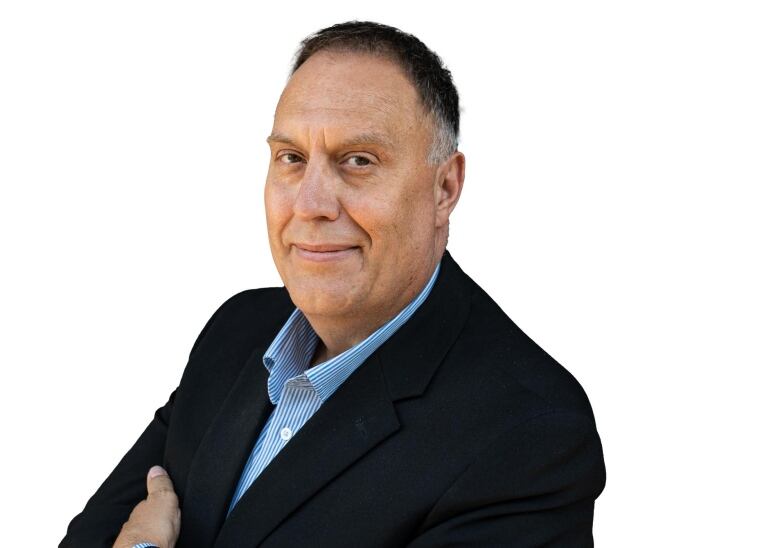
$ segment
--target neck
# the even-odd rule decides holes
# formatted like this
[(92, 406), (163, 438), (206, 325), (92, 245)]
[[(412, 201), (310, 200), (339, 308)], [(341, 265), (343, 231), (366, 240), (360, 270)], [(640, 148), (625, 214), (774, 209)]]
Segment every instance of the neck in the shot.
[(373, 311), (369, 310), (356, 315), (337, 316), (311, 315), (304, 312), (305, 316), (320, 339), (309, 367), (313, 367), (334, 357), (357, 345), (398, 314), (418, 296), (429, 280), (439, 261), (435, 261), (421, 276), (416, 278), (398, 297), (381, 308)]

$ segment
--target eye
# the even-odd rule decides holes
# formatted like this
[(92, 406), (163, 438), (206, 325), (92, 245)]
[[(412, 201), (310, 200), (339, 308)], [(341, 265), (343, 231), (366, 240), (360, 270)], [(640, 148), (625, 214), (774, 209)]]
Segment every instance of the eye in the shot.
[(359, 155), (352, 155), (347, 158), (347, 163), (352, 167), (365, 167), (372, 164), (371, 160), (365, 156)]
[(301, 156), (297, 154), (291, 152), (287, 152), (280, 155), (279, 158), (280, 161), (285, 164), (292, 164), (301, 162), (303, 160)]

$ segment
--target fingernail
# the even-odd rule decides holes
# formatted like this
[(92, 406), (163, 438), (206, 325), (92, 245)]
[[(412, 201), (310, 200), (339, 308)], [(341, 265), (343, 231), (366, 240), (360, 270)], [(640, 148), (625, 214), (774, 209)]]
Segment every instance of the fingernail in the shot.
[(150, 470), (148, 474), (149, 478), (152, 478), (163, 475), (167, 475), (167, 473), (164, 468), (158, 465), (154, 465)]

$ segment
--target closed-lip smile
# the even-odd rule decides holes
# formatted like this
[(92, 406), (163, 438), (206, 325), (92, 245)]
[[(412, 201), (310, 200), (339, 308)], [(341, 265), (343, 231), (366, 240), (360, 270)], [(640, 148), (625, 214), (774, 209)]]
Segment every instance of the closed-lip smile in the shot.
[(346, 244), (319, 244), (295, 243), (291, 245), (295, 249), (295, 253), (298, 257), (308, 261), (321, 262), (342, 260), (352, 255), (359, 247)]
[(307, 251), (318, 252), (328, 252), (345, 250), (358, 246), (354, 246), (346, 244), (316, 244), (298, 243), (292, 244), (299, 248)]

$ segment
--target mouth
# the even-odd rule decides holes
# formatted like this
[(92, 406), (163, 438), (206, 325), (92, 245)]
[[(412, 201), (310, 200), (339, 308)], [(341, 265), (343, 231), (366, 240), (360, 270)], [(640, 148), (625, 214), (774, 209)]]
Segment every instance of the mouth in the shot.
[(337, 261), (347, 258), (360, 249), (359, 246), (353, 246), (338, 244), (313, 244), (297, 243), (292, 245), (294, 253), (300, 258), (310, 261), (317, 262)]

